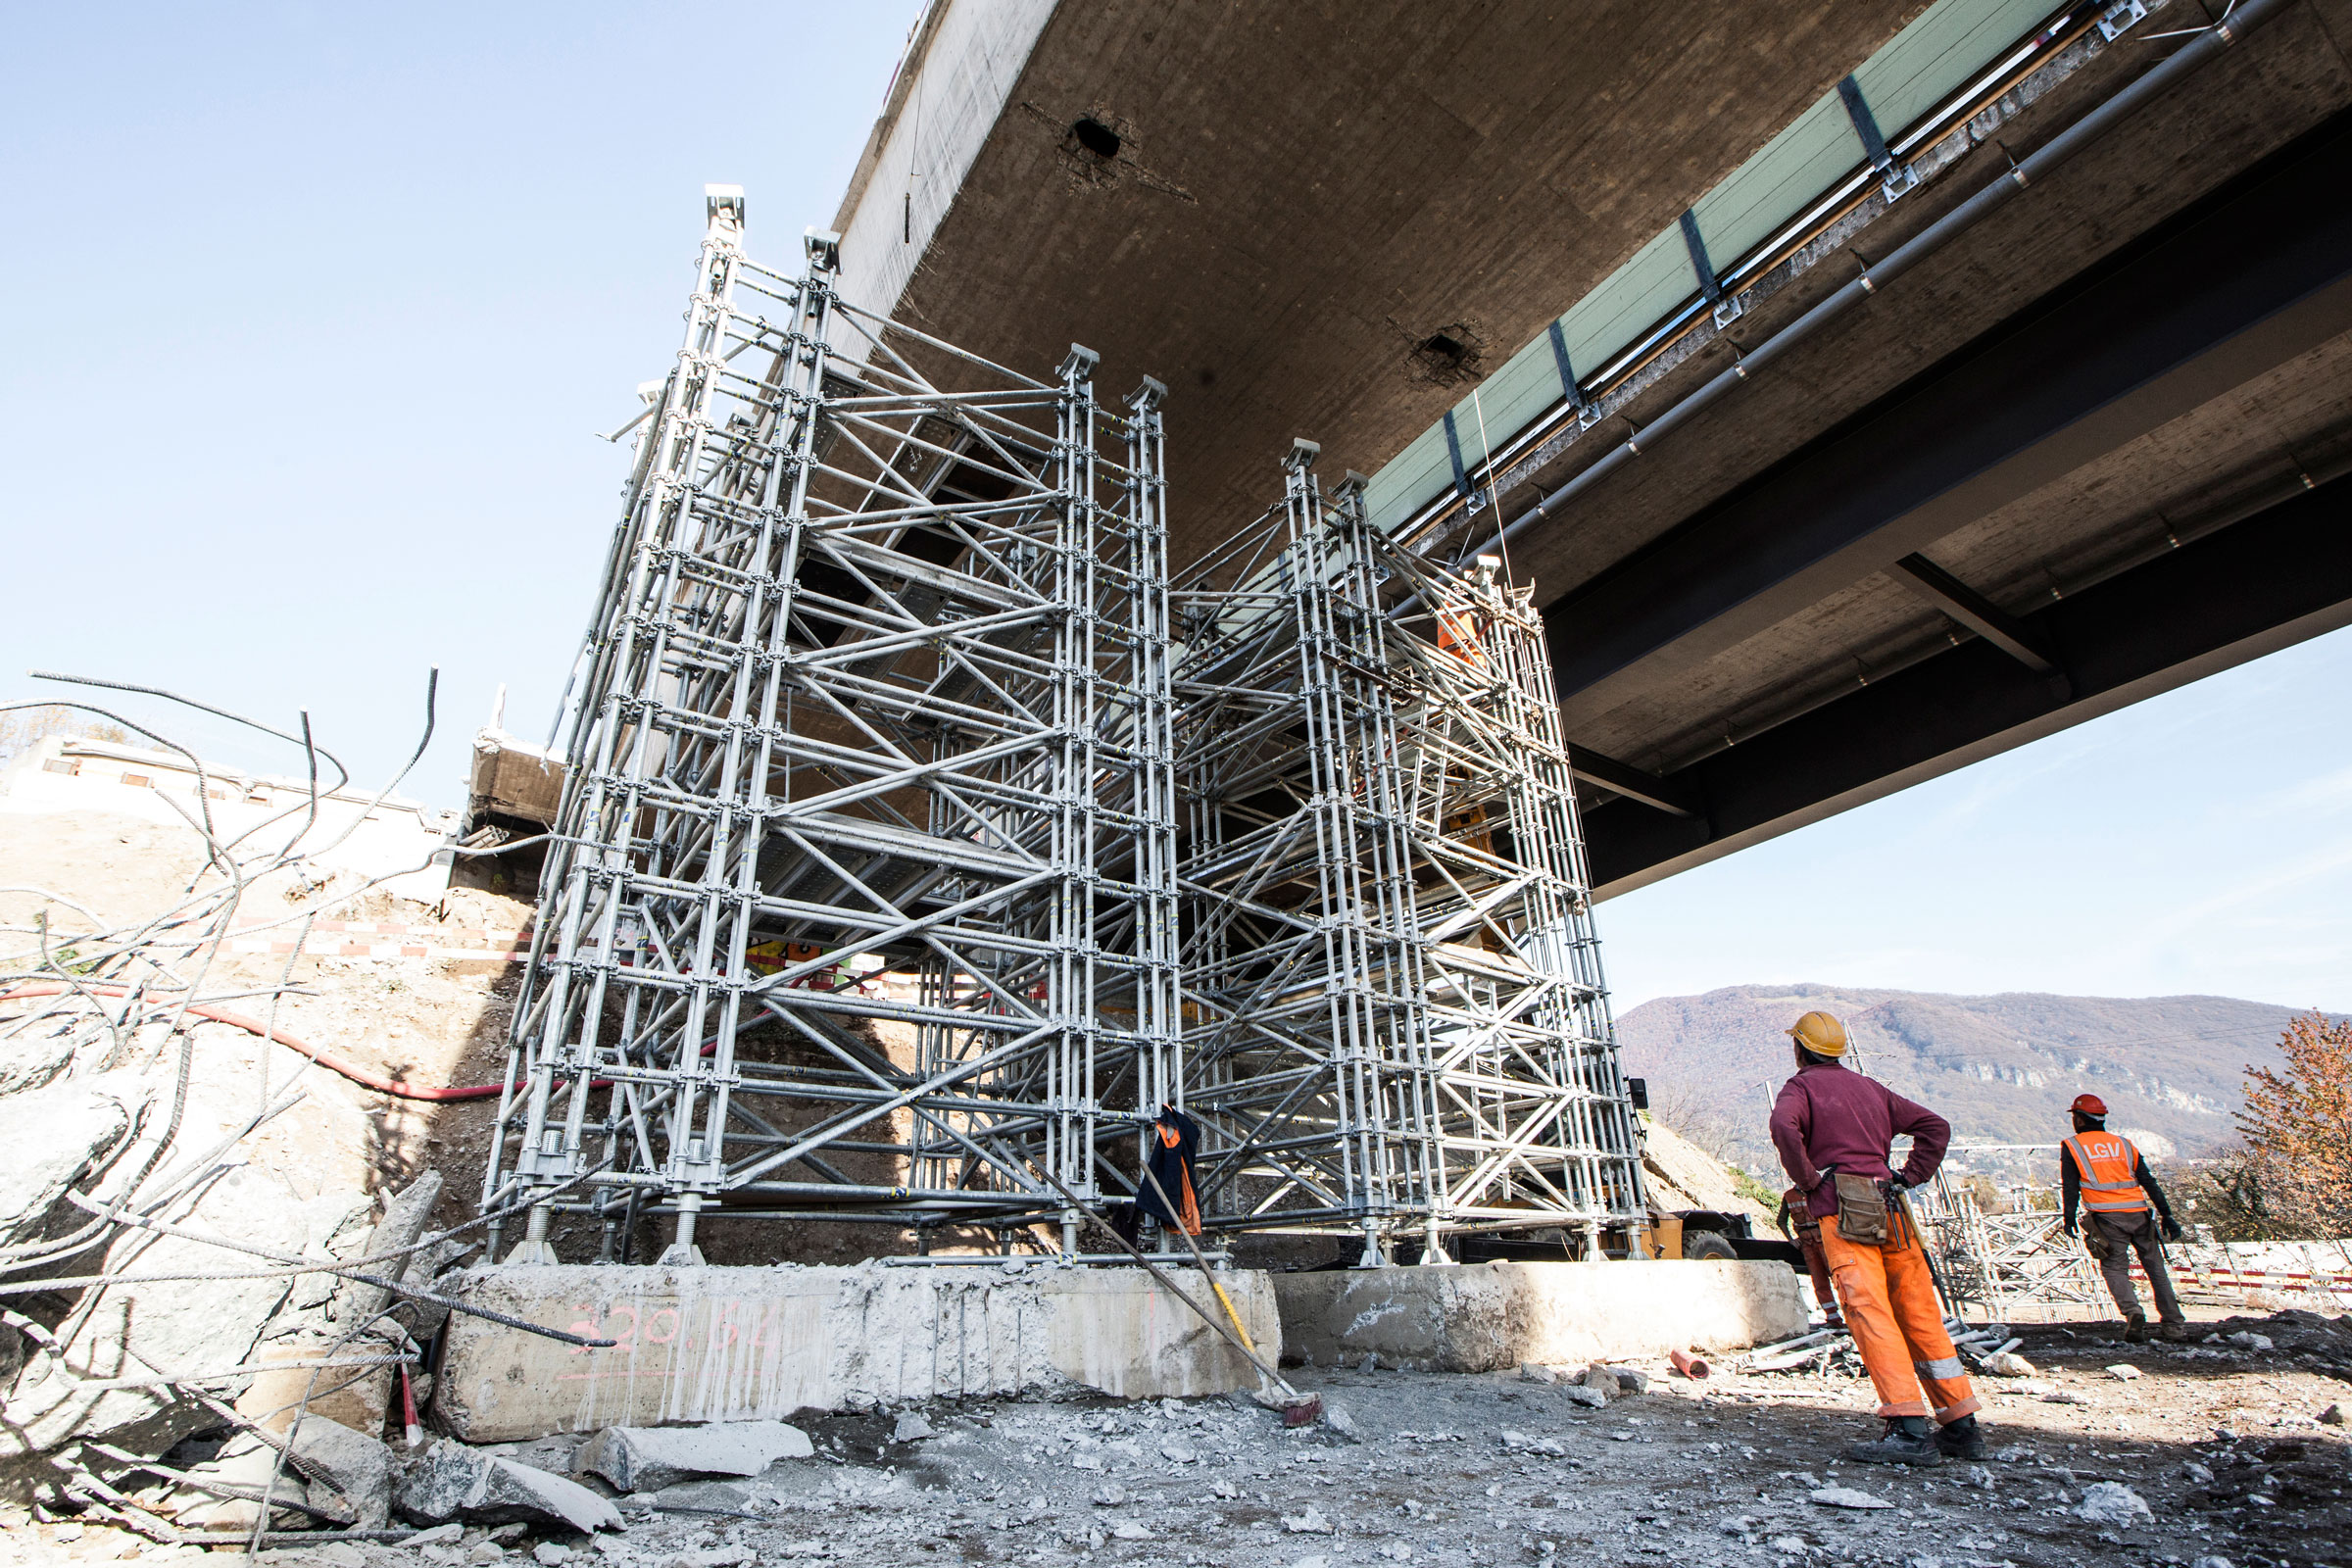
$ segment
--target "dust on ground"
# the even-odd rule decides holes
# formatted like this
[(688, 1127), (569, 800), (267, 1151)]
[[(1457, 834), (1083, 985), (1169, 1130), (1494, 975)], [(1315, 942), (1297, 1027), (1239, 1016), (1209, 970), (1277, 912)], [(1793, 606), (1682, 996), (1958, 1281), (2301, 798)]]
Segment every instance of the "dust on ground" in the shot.
[[(1558, 1386), (1508, 1373), (1462, 1375), (1373, 1369), (1302, 1370), (1293, 1379), (1347, 1414), (1360, 1442), (1323, 1424), (1291, 1432), (1249, 1399), (969, 1401), (918, 1407), (933, 1436), (900, 1442), (899, 1410), (804, 1416), (817, 1452), (745, 1481), (698, 1482), (620, 1498), (627, 1531), (596, 1538), (468, 1528), (461, 1541), (419, 1547), (348, 1544), (272, 1550), (266, 1559), (297, 1568), (408, 1568), (578, 1561), (581, 1568), (719, 1568), (780, 1561), (1177, 1564), (1261, 1568), (1354, 1564), (1850, 1564), (1865, 1568), (2190, 1563), (2218, 1556), (2237, 1567), (2350, 1562), (2352, 1445), (2321, 1417), (2352, 1383), (2352, 1319), (2294, 1312), (2199, 1324), (2199, 1345), (2123, 1344), (2113, 1324), (2020, 1329), (2038, 1381), (1983, 1379), (1991, 1459), (1910, 1472), (1841, 1461), (1844, 1446), (1877, 1430), (1867, 1385), (1838, 1374), (1681, 1377), (1648, 1362), (1648, 1392), (1588, 1410)], [(0, 1562), (194, 1555), (95, 1527), (29, 1525), (0, 1543)], [(489, 1450), (564, 1472), (583, 1439), (566, 1436)], [(1887, 1508), (1827, 1506), (1812, 1495), (1833, 1487), (1866, 1494)]]

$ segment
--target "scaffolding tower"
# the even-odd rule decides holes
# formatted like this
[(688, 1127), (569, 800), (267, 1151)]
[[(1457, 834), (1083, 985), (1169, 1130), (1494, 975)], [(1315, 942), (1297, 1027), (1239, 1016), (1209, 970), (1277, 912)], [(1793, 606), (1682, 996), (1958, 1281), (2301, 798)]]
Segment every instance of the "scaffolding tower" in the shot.
[(1299, 441), (1287, 462), (1284, 503), (1190, 569), (1178, 595), (1177, 764), (1184, 832), (1187, 1109), (1201, 1123), (1200, 1185), (1207, 1223), (1230, 1230), (1360, 1233), (1364, 1264), (1389, 1261), (1408, 1239), (1425, 1261), (1446, 1261), (1449, 1234), (1554, 1230), (1599, 1258), (1605, 1231), (1637, 1250), (1648, 1216), (1637, 1128), (1618, 1063), (1591, 911), (1590, 883), (1544, 638), (1529, 589), (1506, 586), (1490, 559), (1455, 571), (1399, 549), (1365, 521), (1359, 475), (1325, 496), (1313, 471), (1316, 447)]
[(1158, 384), (1147, 380), (1121, 413), (1096, 402), (1093, 354), (1075, 346), (1052, 380), (1035, 379), (857, 308), (836, 294), (837, 240), (812, 231), (800, 277), (765, 270), (744, 255), (742, 192), (713, 186), (683, 350), (647, 411), (569, 710), (564, 797), (549, 853), (484, 1188), (484, 1207), (528, 1212), (516, 1261), (551, 1260), (550, 1217), (567, 1211), (602, 1221), (603, 1257), (624, 1256), (641, 1216), (675, 1219), (667, 1261), (698, 1261), (697, 1215), (1012, 1228), (1057, 1222), (1071, 1250), (1077, 1214), (1045, 1177), (1091, 1200), (1119, 1180), (1102, 1143), (1181, 1095), (1168, 612)]

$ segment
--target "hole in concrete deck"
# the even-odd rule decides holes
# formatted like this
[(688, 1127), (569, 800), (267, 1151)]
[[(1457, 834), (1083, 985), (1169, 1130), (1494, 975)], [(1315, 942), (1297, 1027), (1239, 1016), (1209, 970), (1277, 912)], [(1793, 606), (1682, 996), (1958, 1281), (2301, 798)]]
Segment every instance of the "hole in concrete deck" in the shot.
[(1072, 124), (1071, 133), (1082, 148), (1105, 160), (1114, 159), (1122, 147), (1122, 139), (1117, 130), (1090, 116), (1079, 119)]
[(1459, 368), (1468, 354), (1468, 345), (1445, 333), (1437, 333), (1420, 343), (1418, 352), (1448, 368)]
[(1414, 378), (1449, 386), (1477, 378), (1481, 373), (1486, 335), (1474, 322), (1462, 320), (1405, 335), (1410, 366)]

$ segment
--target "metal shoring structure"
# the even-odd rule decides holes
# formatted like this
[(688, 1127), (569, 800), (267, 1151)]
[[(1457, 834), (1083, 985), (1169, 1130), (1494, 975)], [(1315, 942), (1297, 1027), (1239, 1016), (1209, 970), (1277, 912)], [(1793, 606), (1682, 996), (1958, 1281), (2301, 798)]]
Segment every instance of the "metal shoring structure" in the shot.
[(1368, 526), (1358, 504), (1342, 511), (1350, 543), (1392, 596), (1401, 588), (1427, 608), (1422, 617), (1376, 616), (1398, 691), (1395, 704), (1432, 1062), (1429, 1069), (1439, 1158), (1436, 1228), (1525, 1227), (1527, 1210), (1583, 1233), (1586, 1257), (1601, 1257), (1601, 1229), (1623, 1227), (1637, 1251), (1649, 1215), (1637, 1126), (1616, 1051), (1570, 763), (1559, 718), (1544, 629), (1529, 587), (1507, 587), (1490, 557), (1463, 573), (1441, 570)]
[[(1647, 1217), (1637, 1132), (1616, 1058), (1565, 748), (1559, 734), (1541, 621), (1526, 591), (1498, 587), (1491, 564), (1465, 576), (1398, 550), (1365, 523), (1355, 476), (1326, 499), (1311, 472), (1314, 447), (1299, 442), (1289, 461), (1285, 505), (1200, 564), (1177, 601), (1188, 651), (1179, 668), (1179, 771), (1189, 803), (1186, 852), (1189, 1109), (1203, 1123), (1202, 1186), (1208, 1222), (1234, 1229), (1361, 1232), (1367, 1265), (1418, 1230), (1425, 1261), (1444, 1261), (1449, 1232), (1568, 1227), (1599, 1257), (1603, 1227), (1640, 1232)], [(1386, 609), (1408, 590), (1425, 609), (1401, 621)]]
[(1181, 881), (1187, 897), (1187, 1108), (1203, 1126), (1200, 1165), (1204, 1220), (1233, 1228), (1361, 1231), (1366, 1262), (1381, 1262), (1389, 1234), (1429, 1220), (1430, 1122), (1409, 876), (1376, 631), (1333, 579), (1363, 568), (1334, 555), (1340, 541), (1312, 467), (1317, 448), (1300, 441), (1286, 464), (1285, 502), (1195, 569), (1201, 586), (1177, 595), (1186, 654), (1178, 668), (1179, 773), (1189, 815)]
[[(1053, 382), (1029, 378), (848, 304), (833, 292), (837, 241), (812, 232), (803, 277), (771, 273), (743, 255), (741, 192), (714, 186), (684, 349), (647, 420), (581, 666), (562, 804), (483, 1189), (485, 1208), (575, 1184), (535, 1203), (514, 1261), (547, 1261), (554, 1211), (595, 1213), (611, 1258), (649, 1203), (677, 1220), (666, 1261), (697, 1261), (697, 1214), (1010, 1228), (1059, 1220), (1069, 1250), (1077, 1214), (1038, 1172), (1051, 1171), (1083, 1199), (1101, 1194), (1100, 1120), (1132, 1121), (1179, 1093), (1160, 389), (1148, 381), (1120, 417), (1094, 401), (1092, 353), (1074, 347)], [(919, 970), (911, 997), (843, 987), (844, 975)], [(915, 1042), (895, 1057), (865, 1020), (912, 1025)]]

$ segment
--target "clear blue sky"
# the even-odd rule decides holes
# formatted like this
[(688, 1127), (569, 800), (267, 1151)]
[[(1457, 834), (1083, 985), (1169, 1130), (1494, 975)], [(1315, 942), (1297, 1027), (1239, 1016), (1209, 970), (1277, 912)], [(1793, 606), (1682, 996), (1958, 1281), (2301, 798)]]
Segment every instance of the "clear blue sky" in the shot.
[[(284, 724), (302, 707), (368, 780), (382, 777), (414, 745), (427, 666), (442, 666), (442, 733), (407, 792), (455, 806), (466, 741), (505, 681), (511, 728), (544, 736), (612, 522), (626, 451), (592, 439), (635, 412), (634, 385), (662, 373), (674, 351), (710, 179), (747, 186), (755, 250), (788, 260), (803, 226), (830, 221), (917, 7), (903, 0), (860, 6), (254, 6), (18, 9), (0, 80), (0, 446), (13, 594), (0, 630), (0, 697), (55, 692), (21, 675), (36, 664), (171, 686)], [(2139, 995), (2202, 991), (2352, 1009), (2352, 739), (2344, 727), (2352, 640), (2340, 633), (1602, 906), (1602, 928), (1620, 1003), (1756, 980)], [(172, 716), (172, 731), (230, 761), (291, 768), (223, 725)]]
[[(441, 666), (441, 735), (406, 793), (462, 805), (466, 743), (505, 681), (510, 728), (542, 740), (589, 608), (629, 454), (593, 438), (636, 413), (635, 385), (664, 373), (676, 351), (703, 225), (706, 181), (745, 185), (754, 248), (791, 264), (805, 226), (830, 224), (917, 11), (915, 0), (858, 4), (166, 5), (14, 7), (0, 68), (0, 447), (13, 593), (0, 633), (0, 697), (59, 690), (21, 678), (33, 665), (165, 685), (289, 725), (300, 708), (368, 780), (387, 776), (416, 742), (428, 667)], [(173, 717), (174, 731), (231, 761), (298, 771), (299, 756), (255, 754), (230, 727)]]

